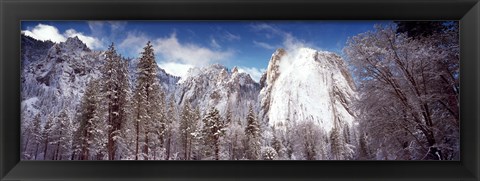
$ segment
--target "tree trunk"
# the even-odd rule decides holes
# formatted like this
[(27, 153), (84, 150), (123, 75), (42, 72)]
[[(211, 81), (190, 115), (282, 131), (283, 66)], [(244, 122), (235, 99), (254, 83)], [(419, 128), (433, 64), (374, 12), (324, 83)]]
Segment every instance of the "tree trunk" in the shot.
[(48, 140), (49, 142), (48, 138), (48, 136), (45, 141), (44, 152), (44, 158), (42, 159), (46, 160), (46, 158), (48, 147)]
[(148, 136), (148, 132), (145, 132), (145, 138), (144, 153), (145, 155), (144, 160), (148, 160), (149, 153), (147, 152), (149, 152), (148, 148), (149, 150), (149, 143)]
[[(108, 130), (108, 137), (107, 148), (108, 158), (109, 160), (113, 160), (113, 152), (112, 154), (113, 146), (113, 141), (112, 134), (113, 130), (112, 126), (112, 107), (111, 102), (109, 102), (108, 109), (108, 116), (107, 120), (108, 124), (110, 127)], [(112, 96), (108, 95), (108, 101), (111, 101), (111, 97)]]
[(191, 144), (192, 140), (191, 138), (189, 141), (188, 152), (187, 156), (187, 160), (190, 160), (191, 158), (191, 154), (192, 142)]
[(57, 145), (57, 147), (55, 155), (55, 160), (58, 160), (59, 158), (60, 146), (60, 142), (58, 142)]
[(38, 151), (39, 145), (39, 144), (38, 142), (36, 145), (35, 155), (35, 159), (33, 160), (37, 160)]
[(214, 147), (215, 151), (214, 149), (215, 155), (215, 160), (219, 160), (219, 145), (218, 140), (219, 142), (218, 138), (215, 138), (215, 144), (214, 142), (215, 145), (215, 149)]
[(166, 149), (167, 147), (166, 154), (166, 160), (169, 160), (170, 158), (171, 141), (171, 137), (170, 130), (169, 131), (167, 142), (167, 144)]
[(185, 142), (184, 143), (184, 159), (187, 160), (188, 160), (188, 134), (186, 130), (185, 129), (184, 138)]
[[(140, 122), (137, 120), (136, 122), (136, 143), (135, 156), (135, 160), (138, 160), (139, 144), (139, 126)], [(138, 119), (139, 119), (139, 112), (137, 115), (137, 119)]]
[(81, 150), (82, 148), (80, 155), (80, 160), (88, 160), (89, 156), (89, 148), (88, 150), (89, 145), (88, 140), (90, 139), (90, 135), (87, 128), (83, 132), (83, 138), (81, 148), (82, 146)]
[(24, 154), (27, 149), (30, 138), (30, 134), (28, 134), (25, 145), (24, 146), (23, 153), (24, 151)]

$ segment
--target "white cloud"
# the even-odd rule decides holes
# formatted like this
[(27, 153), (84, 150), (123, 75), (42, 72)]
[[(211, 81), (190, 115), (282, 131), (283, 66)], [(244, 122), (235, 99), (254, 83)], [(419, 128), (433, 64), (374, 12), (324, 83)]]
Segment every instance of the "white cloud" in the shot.
[(65, 36), (59, 33), (59, 31), (56, 27), (48, 25), (40, 24), (39, 24), (30, 30), (26, 30), (20, 31), (24, 34), (38, 40), (44, 41), (49, 40), (56, 43), (63, 42), (66, 40)]
[(263, 48), (270, 50), (274, 50), (275, 48), (275, 46), (268, 44), (268, 43), (256, 41), (254, 39), (253, 43), (255, 46)]
[[(91, 31), (93, 35), (99, 36), (103, 36), (108, 33), (110, 35), (115, 35), (119, 32), (123, 31), (124, 30), (127, 23), (126, 21), (89, 21), (87, 22)], [(105, 30), (105, 27), (110, 28), (109, 32)]]
[(104, 26), (104, 21), (88, 21), (89, 28), (93, 35), (98, 36), (103, 36), (104, 32), (103, 30)]
[(48, 25), (40, 24), (36, 25), (33, 29), (20, 31), (24, 34), (38, 40), (44, 41), (49, 40), (56, 43), (64, 42), (69, 37), (74, 37), (76, 36), (90, 48), (93, 49), (99, 49), (104, 47), (102, 42), (98, 39), (94, 37), (85, 35), (81, 32), (77, 32), (77, 31), (73, 29), (69, 29), (64, 32), (65, 33), (60, 33), (58, 29), (56, 27)]
[(299, 48), (306, 47), (316, 48), (310, 43), (308, 43), (303, 40), (298, 39), (291, 34), (291, 33), (284, 31), (277, 27), (263, 23), (259, 24), (255, 24), (251, 26), (254, 31), (261, 32), (265, 32), (267, 37), (277, 36), (283, 39), (282, 44), (283, 48), (287, 49), (287, 51), (290, 50), (295, 50)]
[(111, 32), (116, 32), (124, 30), (126, 25), (127, 25), (127, 22), (125, 21), (108, 21), (108, 22), (110, 26)]
[(169, 74), (183, 78), (187, 76), (189, 70), (195, 66), (189, 64), (185, 64), (173, 62), (160, 62), (158, 66), (163, 69)]
[(245, 73), (249, 74), (254, 81), (259, 82), (261, 77), (266, 70), (267, 69), (260, 69), (253, 67), (238, 67), (238, 71), (241, 73)]
[(226, 32), (224, 36), (224, 38), (228, 40), (229, 41), (239, 40), (242, 38), (238, 35), (236, 35), (231, 33), (227, 31)]
[(124, 40), (120, 42), (117, 48), (118, 48), (120, 52), (122, 52), (126, 54), (126, 56), (137, 58), (143, 50), (143, 48), (149, 40), (149, 39), (145, 34), (134, 32), (129, 32), (128, 31), (127, 36)]
[(233, 55), (233, 51), (226, 51), (214, 50), (194, 44), (189, 43), (183, 44), (179, 42), (177, 38), (175, 32), (169, 37), (163, 38), (159, 38), (152, 42), (154, 48), (156, 53), (162, 55), (165, 62), (172, 62), (192, 65), (200, 67), (214, 63), (220, 63), (226, 60)]
[(214, 48), (218, 49), (222, 47), (217, 43), (216, 39), (212, 37), (211, 40), (210, 45)]
[[(119, 51), (124, 53), (128, 56), (138, 58), (143, 50), (143, 48), (150, 39), (151, 41), (159, 67), (163, 69), (168, 73), (176, 76), (183, 77), (187, 75), (189, 69), (193, 67), (203, 67), (211, 64), (218, 63), (222, 64), (222, 62), (226, 61), (233, 56), (234, 52), (229, 50), (224, 51), (220, 50), (215, 50), (192, 43), (183, 43), (178, 40), (176, 33), (172, 33), (170, 36), (156, 39), (148, 36), (142, 33), (134, 32), (129, 32), (127, 36), (118, 46)], [(212, 47), (220, 48), (220, 46), (216, 40), (212, 38), (210, 43)]]

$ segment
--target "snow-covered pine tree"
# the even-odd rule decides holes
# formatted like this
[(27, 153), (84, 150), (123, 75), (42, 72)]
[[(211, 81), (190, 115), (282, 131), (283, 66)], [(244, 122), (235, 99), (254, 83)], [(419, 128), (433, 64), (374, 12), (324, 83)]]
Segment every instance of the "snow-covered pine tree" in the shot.
[[(153, 100), (152, 98), (152, 107), (155, 112), (153, 112), (154, 116), (153, 124), (154, 128), (151, 132), (152, 141), (154, 146), (153, 151), (154, 149), (154, 154), (153, 152), (154, 158), (152, 159), (161, 159), (165, 158), (165, 138), (167, 127), (167, 121), (166, 104), (165, 93), (161, 90), (156, 90), (152, 92), (159, 92), (159, 94), (154, 96), (156, 96)], [(160, 87), (156, 85), (155, 89), (160, 89)]]
[(343, 154), (343, 144), (342, 146), (343, 139), (341, 135), (340, 134), (339, 128), (336, 126), (331, 130), (330, 137), (331, 151), (331, 156), (333, 160), (342, 160), (344, 159)]
[[(148, 42), (144, 49), (136, 70), (136, 83), (133, 98), (134, 105), (133, 106), (135, 134), (135, 160), (142, 159), (142, 154), (144, 159), (148, 159), (149, 153), (149, 143), (150, 139), (155, 139), (150, 136), (151, 132), (153, 132), (155, 127), (154, 121), (162, 118), (159, 114), (164, 111), (158, 109), (166, 105), (161, 105), (161, 88), (157, 76), (157, 65), (155, 61), (154, 52), (153, 48), (150, 42)], [(139, 147), (143, 147), (142, 151)]]
[[(92, 148), (92, 159), (97, 160), (107, 160), (108, 158), (108, 151), (107, 147), (108, 141), (108, 130), (109, 124), (108, 126), (107, 122), (103, 121), (102, 117), (98, 116), (96, 121), (93, 122), (93, 130), (92, 134), (93, 138), (91, 146)], [(104, 110), (103, 110), (99, 112), (104, 112)]]
[(330, 140), (329, 140), (331, 148), (331, 158), (335, 160), (346, 160), (351, 159), (353, 158), (353, 154), (352, 145), (348, 144), (345, 140), (343, 135), (341, 133), (341, 127), (337, 125), (334, 125), (334, 128), (331, 130), (330, 135)]
[(220, 159), (220, 138), (223, 136), (224, 132), (224, 126), (221, 121), (219, 111), (214, 107), (212, 107), (202, 121), (204, 123), (202, 131), (202, 135), (204, 146), (205, 146), (204, 153), (207, 159), (211, 159), (218, 160)]
[(232, 121), (232, 111), (229, 104), (228, 103), (225, 113), (225, 118), (223, 124), (225, 128), (225, 135), (223, 139), (221, 140), (222, 144), (222, 146), (224, 149), (224, 154), (226, 158), (233, 159), (233, 147), (234, 143), (232, 142), (233, 132), (232, 128), (234, 123)]
[(303, 123), (300, 129), (301, 131), (302, 129), (303, 137), (303, 148), (304, 156), (306, 160), (315, 160), (317, 156), (317, 139), (316, 128), (317, 128), (313, 122), (309, 121), (304, 123)]
[(256, 160), (260, 159), (261, 146), (260, 133), (259, 125), (257, 121), (255, 113), (253, 112), (253, 108), (251, 104), (249, 107), (249, 111), (247, 117), (247, 125), (245, 129), (246, 139), (246, 158), (250, 160)]
[[(34, 118), (40, 115), (37, 113), (31, 122), (30, 120), (29, 122), (26, 126), (25, 123), (22, 123), (22, 127), (21, 146), (22, 151), (21, 155), (22, 159), (31, 159), (31, 157), (27, 151), (27, 149), (29, 146), (30, 139), (33, 135), (33, 122), (34, 122), (36, 118)], [(24, 115), (22, 118), (22, 119), (26, 119)]]
[(231, 150), (232, 148), (230, 155), (231, 160), (237, 160), (244, 159), (245, 151), (244, 140), (245, 142), (245, 130), (243, 126), (241, 125), (240, 120), (236, 120), (238, 121), (232, 121), (229, 127), (229, 130), (227, 134), (228, 135), (226, 139), (230, 140), (231, 146)]
[(75, 155), (78, 154), (78, 160), (89, 160), (92, 153), (92, 145), (94, 141), (95, 124), (98, 124), (99, 120), (99, 104), (98, 95), (99, 91), (98, 87), (99, 81), (97, 80), (90, 80), (87, 86), (79, 108), (79, 115), (77, 119), (79, 122), (79, 126), (75, 133), (74, 147), (73, 150), (75, 154), (73, 158), (77, 157)]
[(285, 158), (286, 154), (286, 149), (282, 142), (282, 138), (283, 138), (281, 134), (282, 132), (282, 130), (277, 130), (276, 127), (272, 127), (273, 136), (272, 143), (272, 148), (274, 148), (277, 153), (278, 157), (278, 158), (282, 159)]
[(172, 146), (173, 133), (174, 125), (177, 121), (177, 115), (174, 97), (173, 94), (169, 99), (168, 109), (167, 113), (166, 128), (165, 136), (166, 140), (166, 160), (169, 160), (171, 156)]
[(54, 154), (53, 155), (52, 159), (55, 160), (62, 160), (65, 155), (67, 155), (70, 150), (71, 140), (72, 137), (71, 132), (71, 122), (69, 116), (68, 118), (67, 110), (64, 108), (60, 113), (55, 119), (55, 121), (52, 132), (52, 142), (55, 146)]
[(51, 138), (52, 128), (54, 119), (50, 113), (47, 118), (47, 120), (45, 124), (44, 125), (42, 132), (42, 141), (44, 145), (43, 149), (43, 159), (45, 160), (47, 159), (48, 149), (50, 144)]
[(32, 133), (33, 133), (33, 142), (35, 145), (34, 160), (38, 159), (37, 158), (38, 153), (40, 144), (41, 142), (41, 120), (39, 115), (38, 114), (35, 118), (33, 123), (34, 129)]
[(108, 159), (111, 160), (117, 159), (116, 155), (118, 147), (118, 138), (121, 134), (119, 133), (122, 126), (126, 121), (127, 117), (126, 107), (128, 102), (127, 98), (129, 89), (128, 74), (127, 63), (117, 54), (113, 42), (105, 53), (105, 61), (102, 73), (102, 88), (103, 106), (102, 110), (106, 111), (106, 120), (108, 125), (107, 129), (107, 140), (108, 138), (107, 147)]
[[(41, 141), (41, 123), (40, 114), (37, 113), (34, 117), (32, 122), (29, 125), (26, 130), (26, 141), (23, 152), (23, 157), (26, 159), (36, 160), (37, 155), (38, 153), (39, 145)], [(32, 146), (34, 147), (29, 147)]]
[(360, 134), (361, 132), (359, 139), (359, 144), (357, 158), (359, 160), (368, 160), (372, 159), (370, 154), (371, 154), (368, 148), (368, 145), (365, 133), (364, 134), (361, 130)]
[(193, 160), (199, 160), (202, 158), (203, 152), (202, 132), (202, 128), (201, 123), (202, 125), (201, 116), (201, 115), (199, 107), (197, 105), (194, 110), (192, 116), (192, 120), (194, 120), (194, 126), (195, 128), (191, 134), (192, 135), (191, 146), (191, 152), (190, 159)]
[(192, 145), (193, 135), (196, 130), (196, 121), (194, 117), (194, 113), (192, 109), (191, 110), (190, 105), (188, 101), (185, 101), (181, 115), (180, 130), (181, 135), (180, 138), (183, 154), (183, 159), (186, 160), (191, 160)]

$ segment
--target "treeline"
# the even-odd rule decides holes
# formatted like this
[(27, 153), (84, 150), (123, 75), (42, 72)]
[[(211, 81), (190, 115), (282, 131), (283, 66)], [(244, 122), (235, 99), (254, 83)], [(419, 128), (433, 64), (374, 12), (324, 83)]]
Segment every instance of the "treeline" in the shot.
[(64, 109), (57, 115), (50, 114), (43, 124), (38, 113), (25, 128), (22, 137), (22, 155), (24, 159), (35, 160), (179, 160), (230, 159), (234, 160), (245, 159), (261, 159), (261, 139), (259, 123), (251, 105), (249, 110), (246, 125), (242, 125), (240, 121), (232, 121), (230, 109), (225, 116), (221, 116), (217, 108), (212, 108), (202, 116), (198, 107), (193, 107), (186, 101), (180, 109), (175, 103), (173, 97), (167, 98), (157, 77), (157, 67), (152, 46), (149, 41), (144, 49), (142, 56), (136, 68), (134, 87), (129, 81), (128, 63), (116, 52), (113, 43), (106, 52), (102, 70), (102, 76), (91, 79), (86, 88), (75, 117), (69, 118), (68, 110)]
[(360, 98), (355, 106), (359, 113), (357, 119), (360, 124), (360, 150), (359, 154), (361, 159), (431, 160), (459, 160), (460, 147), (459, 90), (459, 60), (460, 55), (458, 22), (444, 22), (440, 21), (420, 22), (397, 22), (393, 24), (382, 26), (377, 26), (374, 31), (363, 33), (349, 39), (344, 50), (357, 82)]

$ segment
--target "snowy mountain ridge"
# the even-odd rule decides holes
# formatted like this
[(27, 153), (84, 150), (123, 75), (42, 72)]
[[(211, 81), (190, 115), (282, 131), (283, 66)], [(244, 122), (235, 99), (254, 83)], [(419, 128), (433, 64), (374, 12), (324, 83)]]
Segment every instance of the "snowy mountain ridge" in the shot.
[(183, 82), (178, 84), (175, 94), (175, 99), (178, 104), (183, 104), (188, 101), (191, 105), (199, 107), (201, 112), (205, 112), (212, 107), (216, 107), (222, 115), (225, 115), (228, 108), (232, 113), (232, 117), (235, 119), (242, 119), (246, 116), (249, 105), (255, 106), (257, 101), (257, 96), (260, 90), (259, 86), (247, 73), (239, 73), (235, 66), (230, 72), (226, 67), (219, 64), (215, 64), (201, 68), (191, 68), (188, 75)]
[[(63, 108), (69, 109), (73, 113), (83, 94), (84, 89), (91, 78), (97, 78), (100, 74), (101, 61), (103, 56), (102, 52), (89, 50), (86, 45), (76, 37), (72, 37), (61, 43), (54, 44), (45, 52), (35, 51), (31, 48), (27, 51), (32, 51), (39, 54), (28, 57), (23, 56), (22, 61), (31, 62), (22, 69), (22, 110), (26, 112), (23, 116), (36, 114), (41, 112), (40, 116), (50, 113), (58, 113)], [(41, 53), (46, 53), (46, 55), (41, 55)], [(37, 109), (28, 109), (33, 107)], [(33, 40), (38, 42), (36, 44), (41, 41)], [(69, 115), (72, 117), (75, 115)]]
[[(220, 64), (215, 64), (205, 67), (190, 69), (188, 76), (180, 82), (180, 78), (170, 75), (159, 67), (157, 71), (159, 80), (166, 93), (168, 100), (172, 95), (175, 102), (179, 107), (187, 102), (192, 106), (200, 108), (203, 114), (211, 107), (216, 107), (223, 116), (231, 110), (233, 120), (243, 120), (246, 116), (249, 105), (259, 112), (259, 118), (265, 123), (277, 126), (293, 122), (312, 121), (329, 132), (337, 123), (342, 127), (347, 124), (350, 128), (354, 123), (354, 115), (350, 108), (351, 101), (356, 98), (355, 89), (353, 82), (341, 58), (333, 53), (313, 50), (308, 48), (302, 48), (288, 52), (280, 48), (273, 53), (267, 70), (258, 84), (247, 73), (240, 73), (236, 67), (231, 70)], [(31, 62), (23, 70), (22, 105), (31, 117), (39, 111), (45, 114), (51, 112), (59, 112), (61, 105), (65, 105), (74, 113), (89, 79), (99, 77), (105, 52), (91, 50), (77, 37), (72, 37), (61, 43), (53, 44), (48, 50), (46, 55), (29, 55), (29, 57), (38, 57), (35, 59), (21, 60)], [(131, 59), (129, 64), (132, 83), (135, 78), (135, 69), (138, 59)], [(31, 53), (33, 47), (29, 47)]]

